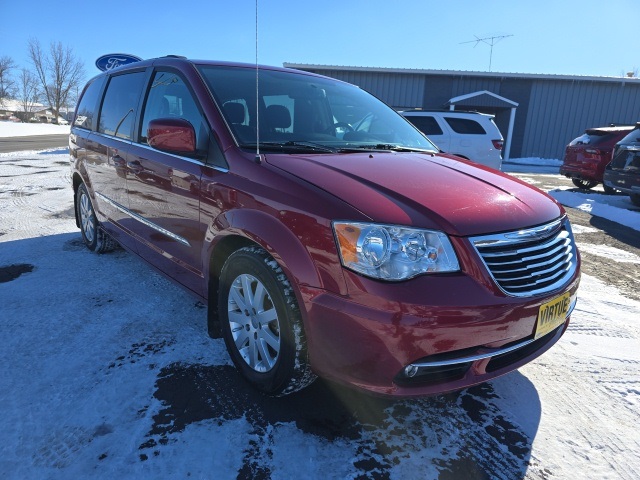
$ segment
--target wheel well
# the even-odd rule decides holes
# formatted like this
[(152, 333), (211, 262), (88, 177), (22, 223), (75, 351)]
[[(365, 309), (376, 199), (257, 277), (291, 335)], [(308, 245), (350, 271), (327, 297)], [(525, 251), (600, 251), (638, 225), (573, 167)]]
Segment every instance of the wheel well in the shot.
[(237, 235), (228, 235), (215, 246), (210, 259), (210, 267), (209, 272), (210, 278), (218, 278), (226, 260), (232, 253), (239, 249), (249, 246), (258, 244), (245, 237)]
[(210, 258), (209, 265), (208, 298), (208, 333), (213, 338), (221, 338), (221, 331), (218, 314), (218, 304), (217, 300), (218, 294), (220, 273), (228, 257), (237, 250), (245, 247), (258, 244), (247, 238), (237, 235), (229, 235), (223, 239), (215, 246)]
[(73, 189), (74, 213), (77, 228), (80, 228), (80, 224), (77, 213), (77, 200), (76, 195), (79, 187), (83, 182), (81, 177), (78, 173), (74, 173), (72, 180)]
[(73, 187), (74, 193), (76, 192), (79, 186), (82, 182), (82, 180), (79, 174), (78, 173), (74, 173), (72, 183), (73, 181)]

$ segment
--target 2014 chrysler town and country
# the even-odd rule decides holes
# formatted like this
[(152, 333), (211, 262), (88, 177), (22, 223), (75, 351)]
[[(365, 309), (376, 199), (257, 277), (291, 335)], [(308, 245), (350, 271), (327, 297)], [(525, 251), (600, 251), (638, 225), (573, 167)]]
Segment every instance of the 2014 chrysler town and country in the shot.
[(223, 337), (232, 360), (245, 378), (259, 390), (275, 396), (292, 392), (311, 384), (316, 375), (373, 393), (394, 396), (419, 396), (460, 389), (514, 370), (549, 349), (566, 330), (579, 282), (579, 256), (565, 210), (545, 193), (504, 174), (443, 153), (399, 114), (356, 86), (309, 73), (276, 68), (166, 57), (131, 64), (98, 75), (85, 86), (72, 127), (70, 144), (77, 222), (88, 249), (102, 253), (118, 243), (208, 303), (209, 334)]

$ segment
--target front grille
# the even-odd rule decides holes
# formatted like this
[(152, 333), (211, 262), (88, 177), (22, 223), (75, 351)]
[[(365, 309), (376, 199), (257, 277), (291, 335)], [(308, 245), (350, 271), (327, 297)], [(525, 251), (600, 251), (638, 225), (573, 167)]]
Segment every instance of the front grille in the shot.
[(472, 242), (498, 286), (506, 293), (513, 296), (527, 296), (545, 293), (563, 286), (575, 272), (577, 265), (577, 250), (568, 220), (564, 218), (554, 222), (534, 228), (500, 234), (471, 238)]

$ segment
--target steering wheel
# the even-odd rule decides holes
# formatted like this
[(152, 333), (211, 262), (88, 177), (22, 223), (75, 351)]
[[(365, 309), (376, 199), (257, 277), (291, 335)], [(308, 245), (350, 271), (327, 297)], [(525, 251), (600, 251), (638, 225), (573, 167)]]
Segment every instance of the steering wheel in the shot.
[(339, 128), (343, 128), (344, 129), (348, 132), (353, 132), (354, 128), (349, 124), (345, 122), (335, 122), (332, 127), (329, 127), (334, 131)]

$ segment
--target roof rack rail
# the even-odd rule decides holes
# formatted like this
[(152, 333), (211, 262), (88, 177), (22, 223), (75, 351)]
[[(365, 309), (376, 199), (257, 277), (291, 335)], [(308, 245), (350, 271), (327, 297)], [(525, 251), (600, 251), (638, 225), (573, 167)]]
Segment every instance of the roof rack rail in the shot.
[(412, 108), (410, 109), (402, 109), (399, 111), (414, 113), (419, 113), (423, 112), (425, 113), (432, 112), (455, 113), (485, 113), (475, 110), (470, 110), (456, 109), (456, 110), (433, 108)]

